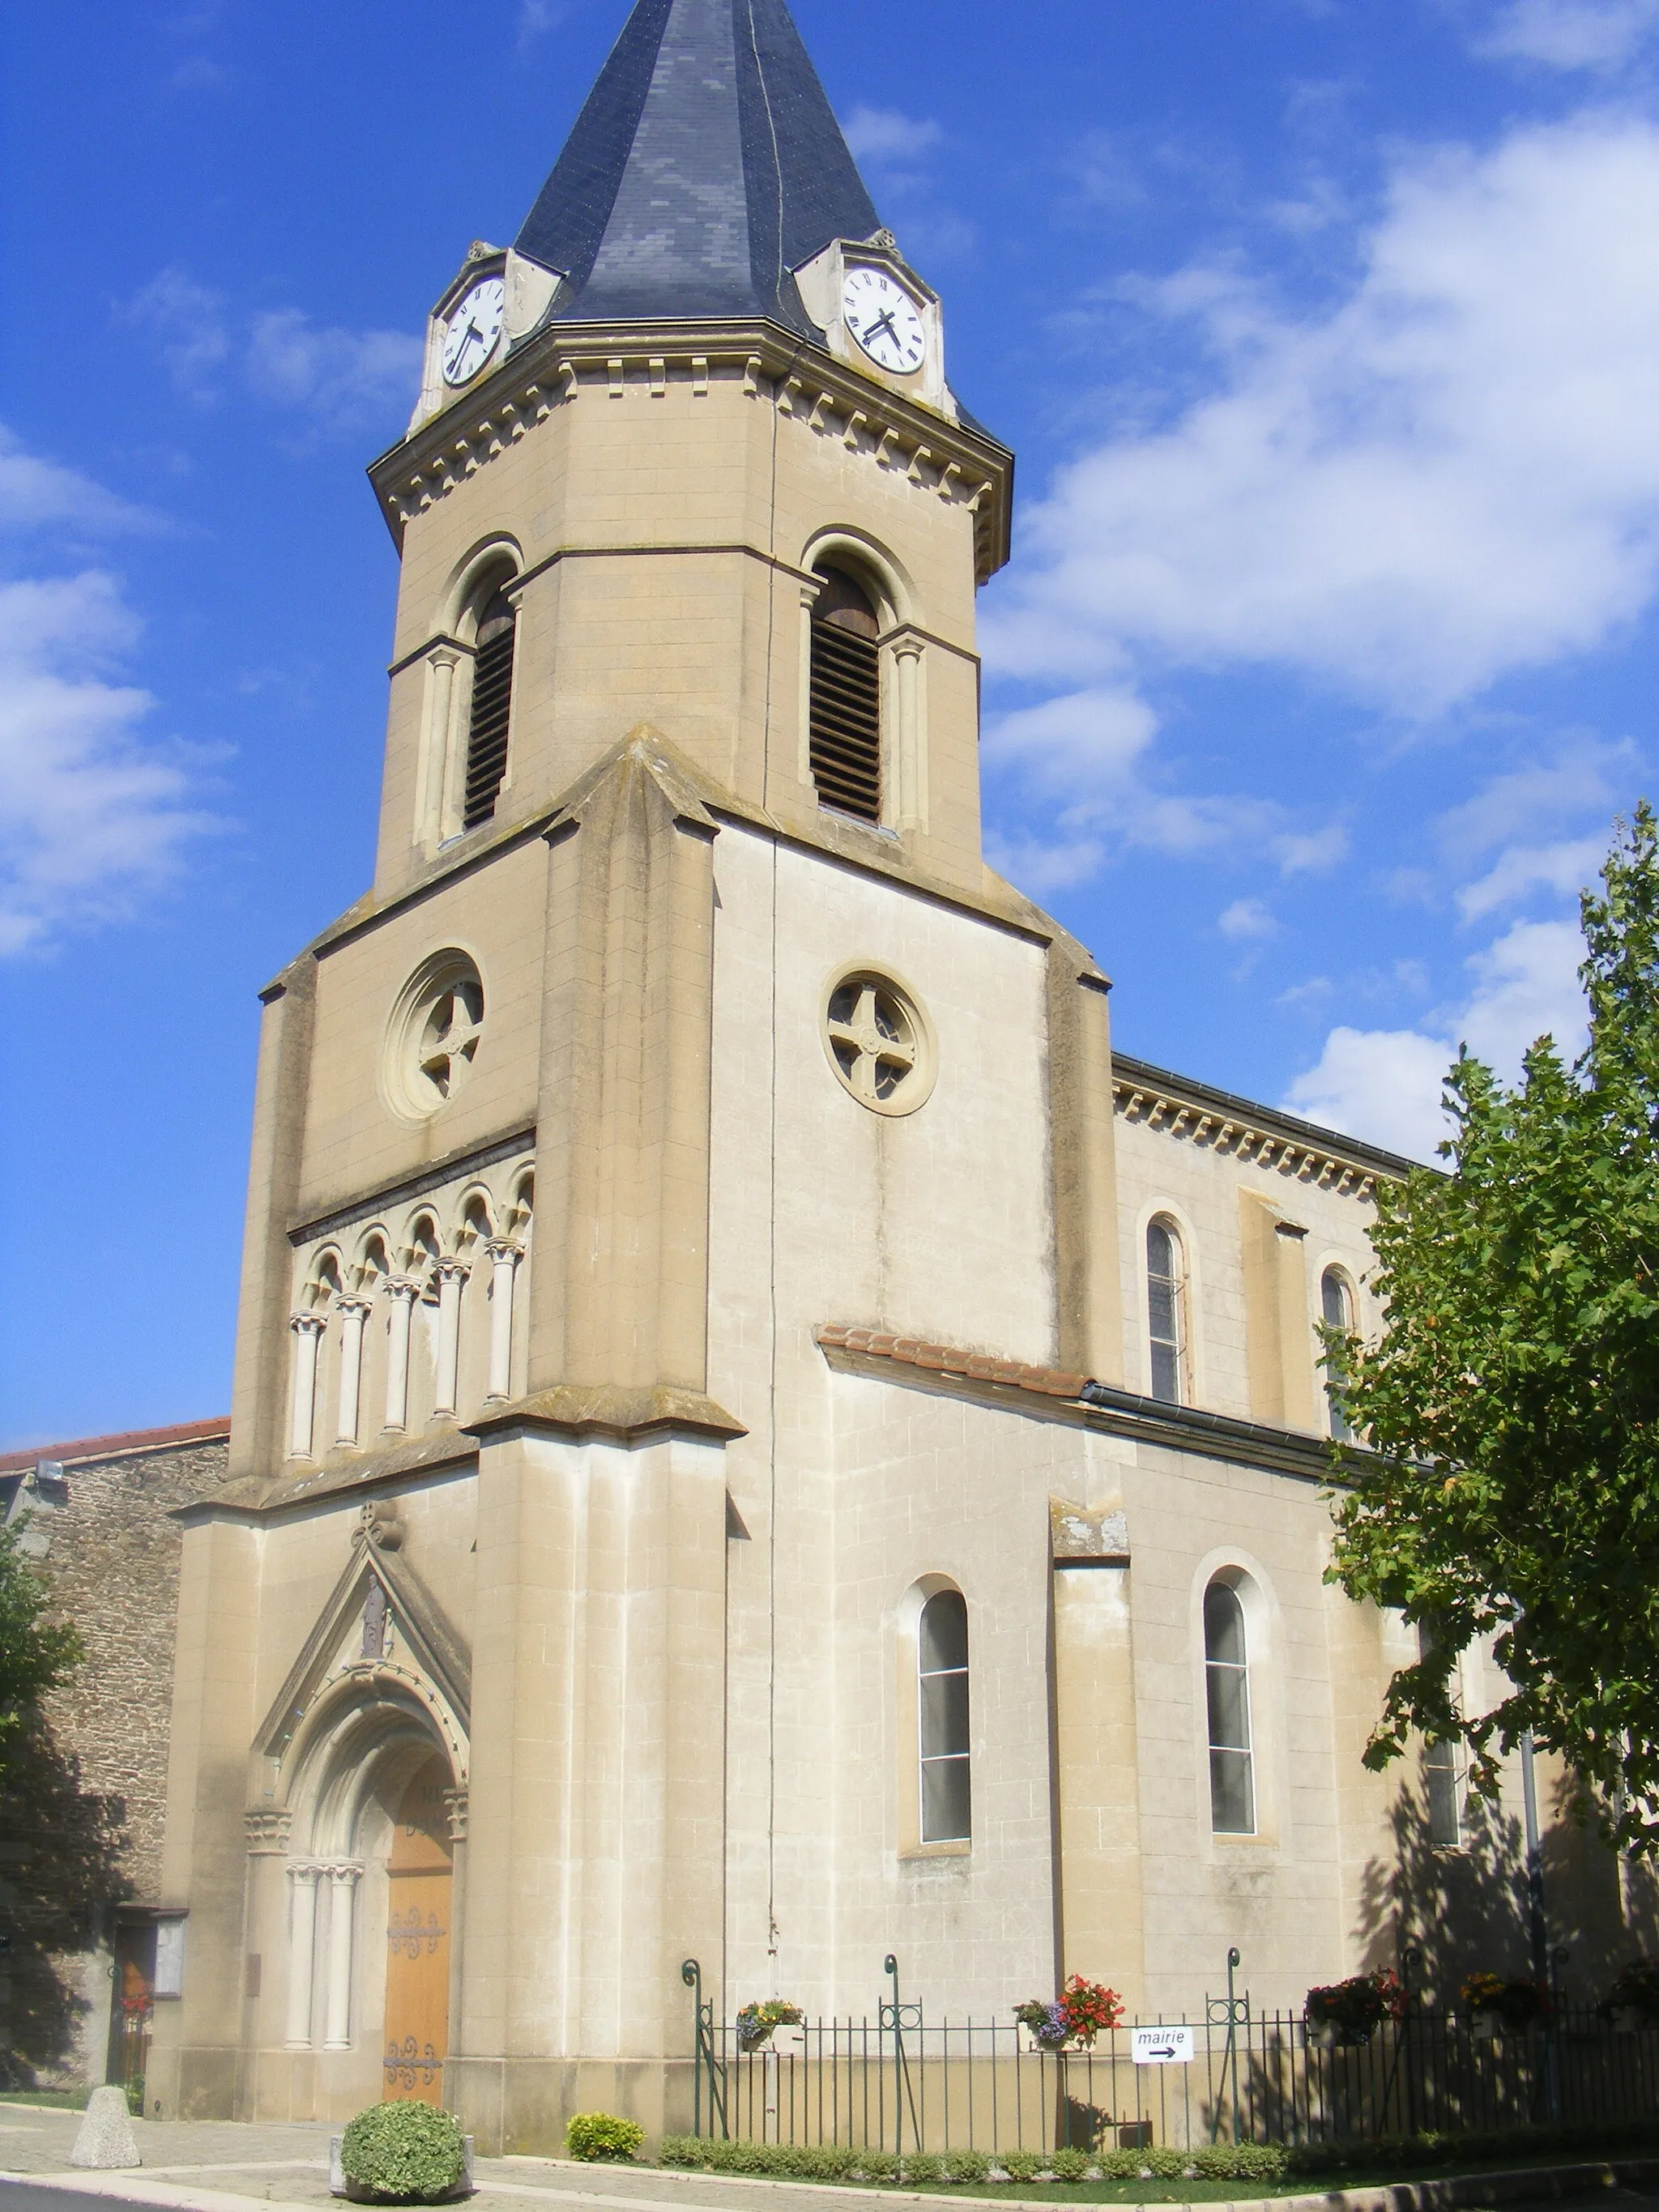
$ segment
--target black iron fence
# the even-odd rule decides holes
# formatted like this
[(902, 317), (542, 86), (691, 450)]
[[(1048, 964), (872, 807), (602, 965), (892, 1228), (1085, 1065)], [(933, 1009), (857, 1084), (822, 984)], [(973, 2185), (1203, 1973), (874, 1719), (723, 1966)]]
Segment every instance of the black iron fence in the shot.
[(739, 2022), (717, 2022), (698, 1990), (697, 2133), (761, 2142), (918, 2152), (1098, 2150), (1248, 2142), (1307, 2144), (1545, 2124), (1617, 2124), (1659, 2118), (1659, 2027), (1614, 2030), (1590, 2009), (1559, 2008), (1547, 2023), (1507, 2030), (1491, 2015), (1416, 2010), (1357, 2042), (1309, 2027), (1298, 2015), (1252, 2014), (1247, 1999), (1216, 2000), (1208, 2021), (1127, 2024), (1101, 2033), (1091, 2049), (1043, 2050), (1024, 2028), (999, 2021), (933, 2021), (920, 2005), (884, 2004), (877, 2015), (781, 2026), (757, 2046)]

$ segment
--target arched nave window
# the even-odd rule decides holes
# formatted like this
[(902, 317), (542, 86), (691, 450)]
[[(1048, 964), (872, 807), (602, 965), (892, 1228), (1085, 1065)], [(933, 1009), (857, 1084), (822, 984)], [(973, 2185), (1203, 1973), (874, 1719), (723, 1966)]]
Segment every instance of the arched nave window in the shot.
[[(1352, 1334), (1354, 1328), (1354, 1300), (1351, 1285), (1343, 1273), (1336, 1267), (1328, 1267), (1322, 1274), (1321, 1288), (1322, 1317), (1328, 1327)], [(1329, 1433), (1337, 1441), (1348, 1441), (1353, 1433), (1338, 1402), (1328, 1395)], [(1345, 1379), (1339, 1367), (1327, 1362), (1327, 1382), (1339, 1383)]]
[(877, 824), (882, 820), (879, 619), (870, 594), (845, 569), (827, 563), (817, 570), (818, 588), (810, 617), (809, 755), (811, 775), (820, 804)]
[(918, 1663), (921, 1842), (969, 1841), (971, 1832), (968, 1620), (965, 1601), (960, 1591), (948, 1589), (936, 1592), (923, 1606), (918, 1626)]
[(1206, 1589), (1203, 1610), (1212, 1820), (1212, 1832), (1220, 1834), (1250, 1834), (1255, 1831), (1255, 1802), (1249, 1674), (1245, 1613), (1237, 1590), (1227, 1581), (1216, 1579)]
[(1187, 1281), (1182, 1239), (1173, 1223), (1160, 1216), (1147, 1224), (1146, 1244), (1150, 1372), (1152, 1397), (1170, 1404), (1184, 1402), (1187, 1345)]

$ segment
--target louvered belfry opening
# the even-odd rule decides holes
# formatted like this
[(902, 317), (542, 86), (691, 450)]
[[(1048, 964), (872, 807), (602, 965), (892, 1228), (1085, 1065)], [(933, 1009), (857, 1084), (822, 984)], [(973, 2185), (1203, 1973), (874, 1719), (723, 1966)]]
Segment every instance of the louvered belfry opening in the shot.
[(875, 823), (881, 819), (880, 758), (881, 749), (878, 618), (870, 598), (851, 575), (828, 565), (818, 571), (822, 585), (811, 612), (809, 728), (811, 770), (820, 803)]
[(502, 589), (497, 588), (481, 611), (477, 630), (463, 807), (463, 828), (469, 830), (492, 817), (507, 765), (516, 620), (515, 611)]

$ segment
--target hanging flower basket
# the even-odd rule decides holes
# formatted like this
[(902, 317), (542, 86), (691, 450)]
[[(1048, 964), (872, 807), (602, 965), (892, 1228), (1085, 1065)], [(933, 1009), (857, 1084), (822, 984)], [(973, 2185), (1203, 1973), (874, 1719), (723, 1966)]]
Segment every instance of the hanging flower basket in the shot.
[(1319, 1985), (1309, 1990), (1304, 2004), (1304, 2027), (1309, 2043), (1316, 2048), (1365, 2045), (1382, 2023), (1405, 2018), (1408, 2000), (1405, 1988), (1393, 1970), (1383, 1968), (1329, 1985)]
[(1597, 2012), (1619, 2033), (1632, 2033), (1659, 2024), (1659, 1960), (1640, 1958), (1630, 1961), (1621, 1969)]
[(1073, 2045), (1083, 2050), (1091, 2049), (1097, 2034), (1117, 2026), (1123, 2017), (1124, 2003), (1115, 1990), (1074, 1974), (1054, 2002), (1032, 2000), (1014, 2008), (1016, 2021), (1027, 2032), (1031, 2045), (1040, 2051), (1060, 2053)]
[(1478, 1972), (1468, 1977), (1462, 1985), (1461, 1996), (1471, 2013), (1471, 2032), (1477, 2039), (1489, 2039), (1501, 2033), (1522, 2033), (1550, 2014), (1554, 2006), (1548, 1986), (1525, 1978), (1509, 1979), (1487, 1972)]
[(763, 2002), (753, 2001), (740, 2008), (736, 2017), (736, 2033), (739, 2051), (750, 2055), (766, 2047), (777, 2027), (800, 2025), (804, 2016), (800, 2008), (786, 2001), (775, 1999)]

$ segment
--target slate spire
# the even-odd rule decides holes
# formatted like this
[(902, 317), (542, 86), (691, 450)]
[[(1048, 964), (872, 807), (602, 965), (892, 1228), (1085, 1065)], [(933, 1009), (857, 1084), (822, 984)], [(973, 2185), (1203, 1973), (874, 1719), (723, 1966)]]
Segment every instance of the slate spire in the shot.
[(784, 0), (638, 0), (516, 240), (517, 252), (566, 276), (553, 308), (554, 319), (599, 320), (763, 314), (811, 335), (791, 272), (837, 236), (864, 240), (876, 233), (879, 221)]

